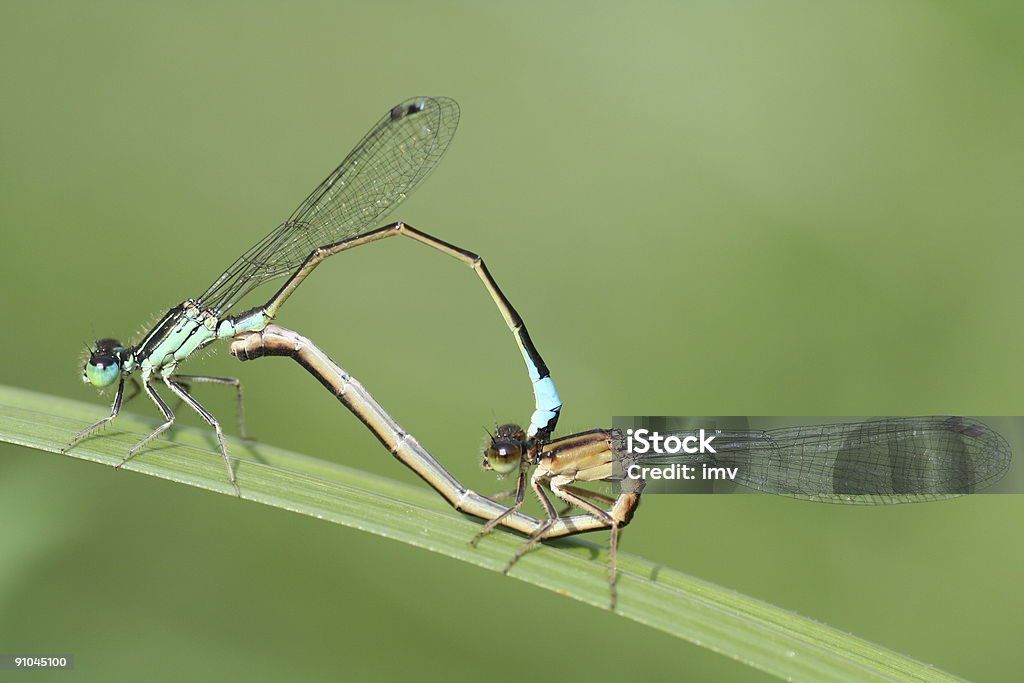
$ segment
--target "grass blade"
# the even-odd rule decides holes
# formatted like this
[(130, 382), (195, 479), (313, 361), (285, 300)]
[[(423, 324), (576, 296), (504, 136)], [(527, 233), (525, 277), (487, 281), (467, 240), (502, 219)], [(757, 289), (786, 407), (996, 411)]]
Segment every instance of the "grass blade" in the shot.
[[(796, 614), (637, 557), (619, 553), (619, 614), (777, 676), (796, 680), (879, 681), (945, 681), (958, 679), (917, 661)], [(432, 491), (266, 445), (230, 440), (239, 486), (245, 499), (356, 528), (442, 554), (493, 571), (499, 571), (523, 539), (513, 533), (496, 533), (477, 549), (468, 545), (480, 523), (450, 509)], [(103, 415), (96, 406), (0, 385), (0, 440), (38, 450), (56, 453), (76, 431)], [(578, 538), (547, 543), (518, 562), (511, 576), (603, 609), (608, 605), (604, 548)], [(125, 465), (125, 469), (233, 496), (210, 430), (178, 428), (172, 441), (160, 440)], [(67, 456), (113, 466), (154, 424), (130, 414), (121, 414), (112, 429), (73, 448)]]

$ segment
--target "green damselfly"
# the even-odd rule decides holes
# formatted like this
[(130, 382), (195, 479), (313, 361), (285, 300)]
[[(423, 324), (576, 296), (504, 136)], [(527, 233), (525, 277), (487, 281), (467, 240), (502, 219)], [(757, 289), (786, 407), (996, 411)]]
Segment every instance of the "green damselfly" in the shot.
[[(370, 227), (404, 200), (440, 161), (453, 137), (461, 114), (456, 101), (442, 97), (417, 97), (394, 106), (377, 122), (334, 171), (303, 201), (290, 217), (238, 258), (203, 294), (173, 307), (135, 344), (129, 347), (109, 338), (96, 341), (83, 368), (83, 381), (100, 388), (118, 384), (110, 415), (77, 433), (63, 450), (69, 449), (116, 418), (124, 400), (126, 379), (146, 393), (162, 414), (165, 421), (131, 449), (118, 467), (138, 453), (146, 444), (172, 426), (175, 414), (154, 388), (160, 382), (214, 428), (232, 487), (239, 493), (220, 422), (189, 393), (191, 383), (218, 383), (236, 386), (241, 404), (241, 389), (237, 379), (177, 374), (178, 365), (214, 341), (264, 329), (300, 284), (328, 256), (399, 234), (453, 257), (474, 269), (511, 329), (529, 370), (537, 405), (531, 422), (530, 433), (544, 438), (555, 428), (561, 404), (545, 364), (534, 346), (522, 320), (497, 285), (480, 257), (399, 222), (375, 230)], [(235, 313), (241, 299), (260, 285), (283, 276), (288, 280), (265, 304)]]

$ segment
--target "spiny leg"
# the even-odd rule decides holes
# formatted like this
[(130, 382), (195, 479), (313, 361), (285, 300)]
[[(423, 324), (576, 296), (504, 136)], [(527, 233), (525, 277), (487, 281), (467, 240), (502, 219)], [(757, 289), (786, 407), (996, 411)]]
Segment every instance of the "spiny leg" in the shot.
[(169, 388), (215, 429), (220, 448), (226, 467), (229, 479), (237, 496), (241, 495), (237, 484), (221, 426), (217, 420), (193, 397), (179, 385), (175, 383), (171, 377), (165, 376), (164, 381)]
[(609, 550), (608, 580), (610, 591), (610, 610), (614, 612), (617, 602), (617, 581), (618, 577), (616, 564), (617, 562), (617, 550), (620, 532), (621, 528), (618, 522), (613, 520), (611, 530)]
[[(588, 500), (595, 500), (610, 506), (616, 502), (617, 498), (594, 491), (571, 485), (564, 485), (559, 487), (559, 491), (567, 492)], [(576, 507), (576, 503), (571, 503), (571, 507)]]
[(544, 484), (547, 483), (546, 475), (539, 470), (535, 470), (530, 482), (531, 487), (545, 509), (547, 516), (544, 522), (528, 540), (518, 548), (516, 552), (503, 569), (503, 573), (507, 573), (518, 560), (540, 542), (545, 534), (555, 523), (558, 519), (558, 515), (553, 505), (544, 492)]
[[(615, 503), (616, 498), (597, 492), (574, 486), (566, 485), (561, 487), (562, 490), (570, 492), (580, 497), (591, 500), (595, 500), (610, 506)], [(560, 516), (564, 516), (576, 506), (574, 503), (567, 503), (567, 506), (560, 512)]]
[(492, 531), (507, 516), (516, 512), (521, 508), (525, 498), (526, 478), (526, 470), (520, 467), (516, 491), (516, 497), (514, 505), (503, 512), (499, 515), (489, 520), (469, 543), (475, 547), (480, 539)]
[[(171, 411), (176, 413), (181, 407), (184, 403), (183, 399), (175, 395), (174, 403)], [(180, 386), (185, 389), (186, 392), (190, 392), (191, 390), (190, 384), (186, 382), (180, 382)]]
[(523, 320), (499, 287), (479, 255), (460, 248), (399, 222), (370, 232), (363, 235), (320, 247), (313, 251), (302, 266), (267, 303), (264, 310), (269, 318), (275, 318), (281, 307), (306, 277), (324, 260), (330, 256), (372, 242), (396, 236), (405, 236), (459, 260), (473, 269), (481, 280), (515, 338), (526, 363), (535, 394), (536, 408), (531, 420), (528, 435), (545, 441), (555, 429), (562, 404), (547, 367), (532, 341)]
[(242, 439), (249, 440), (245, 427), (245, 419), (242, 384), (238, 378), (216, 376), (186, 375), (176, 374), (171, 377), (171, 381), (183, 385), (187, 393), (190, 389), (190, 383), (208, 383), (234, 386), (236, 390), (238, 419), (239, 425), (239, 433)]
[(610, 595), (610, 609), (614, 611), (617, 603), (617, 551), (620, 529), (620, 521), (607, 511), (602, 509), (591, 503), (588, 499), (598, 500), (605, 503), (614, 503), (619, 499), (614, 499), (599, 493), (573, 486), (569, 482), (574, 481), (566, 476), (553, 478), (551, 487), (556, 496), (567, 502), (572, 506), (581, 508), (595, 517), (606, 523), (611, 530), (611, 537), (609, 549), (608, 580)]
[(172, 426), (174, 422), (175, 418), (174, 414), (163, 400), (156, 392), (148, 379), (143, 379), (142, 383), (142, 387), (147, 396), (152, 400), (164, 416), (165, 422), (135, 445), (129, 452), (114, 468), (119, 470), (124, 464), (138, 453), (147, 443)]
[(69, 442), (60, 450), (62, 454), (94, 432), (102, 428), (116, 417), (119, 413), (124, 395), (124, 387), (125, 381), (123, 375), (119, 382), (118, 386), (112, 406), (110, 415), (82, 430), (75, 434)]

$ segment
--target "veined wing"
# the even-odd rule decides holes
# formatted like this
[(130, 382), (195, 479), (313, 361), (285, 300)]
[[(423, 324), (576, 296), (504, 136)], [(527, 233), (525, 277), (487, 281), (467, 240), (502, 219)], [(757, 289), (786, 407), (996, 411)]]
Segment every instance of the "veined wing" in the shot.
[(288, 275), (296, 271), (315, 248), (362, 234), (377, 226), (376, 222), (396, 207), (429, 173), (442, 157), (454, 135), (461, 111), (454, 100), (442, 97), (419, 97), (407, 100), (392, 108), (364, 137), (333, 172), (304, 200), (288, 219), (238, 258), (198, 300), (203, 305), (225, 314), (254, 288), (270, 280)]
[[(713, 444), (716, 454), (693, 454), (624, 455), (624, 460), (649, 465), (677, 463), (737, 468), (735, 482), (768, 493), (801, 497), (823, 502), (855, 504), (877, 504), (915, 502), (977, 492), (998, 481), (1010, 466), (1011, 449), (1003, 437), (980, 421), (961, 417), (915, 417), (785, 428), (762, 431), (727, 430), (716, 432)], [(696, 433), (686, 431), (670, 433), (680, 438)]]

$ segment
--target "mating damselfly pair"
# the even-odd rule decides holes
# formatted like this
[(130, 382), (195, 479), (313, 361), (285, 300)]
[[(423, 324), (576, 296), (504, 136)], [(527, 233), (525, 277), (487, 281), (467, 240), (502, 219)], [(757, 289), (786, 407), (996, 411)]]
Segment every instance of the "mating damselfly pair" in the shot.
[[(324, 259), (352, 248), (400, 234), (462, 261), (478, 274), (515, 337), (528, 368), (537, 403), (530, 429), (532, 435), (546, 436), (553, 430), (561, 404), (542, 357), (538, 354), (521, 319), (497, 285), (480, 257), (399, 222), (373, 230), (374, 222), (395, 208), (429, 173), (445, 153), (457, 127), (460, 111), (456, 101), (442, 97), (411, 98), (393, 107), (378, 121), (333, 172), (303, 201), (290, 217), (238, 258), (204, 293), (169, 310), (136, 345), (126, 346), (111, 338), (96, 341), (83, 368), (83, 380), (99, 388), (118, 383), (110, 415), (77, 433), (67, 445), (65, 451), (108, 424), (120, 412), (127, 380), (140, 387), (162, 413), (164, 422), (129, 450), (121, 464), (137, 454), (146, 444), (172, 426), (176, 416), (154, 387), (160, 382), (215, 429), (228, 476), (236, 494), (240, 495), (220, 422), (188, 392), (192, 383), (220, 383), (238, 388), (240, 422), (242, 414), (240, 384), (233, 378), (178, 374), (178, 366), (197, 351), (215, 341), (265, 328), (300, 284)], [(235, 313), (242, 298), (263, 283), (287, 276), (285, 284), (263, 305)]]
[[(155, 388), (161, 383), (214, 427), (231, 485), (240, 494), (220, 423), (190, 394), (191, 383), (232, 384), (242, 397), (237, 379), (178, 374), (177, 367), (195, 352), (217, 340), (235, 338), (249, 346), (248, 356), (257, 356), (277, 342), (270, 323), (303, 280), (327, 257), (380, 239), (402, 234), (473, 267), (505, 319), (527, 364), (535, 396), (535, 409), (527, 430), (508, 424), (497, 429), (485, 450), (485, 466), (501, 475), (517, 474), (516, 502), (508, 508), (467, 490), (401, 430), (372, 399), (364, 410), (378, 419), (364, 421), (387, 446), (457, 508), (489, 520), (473, 543), (501, 523), (530, 536), (505, 569), (542, 539), (604, 528), (612, 531), (609, 573), (614, 606), (615, 555), (620, 529), (630, 521), (644, 487), (643, 480), (625, 484), (614, 498), (580, 485), (616, 479), (615, 464), (625, 458), (618, 431), (601, 429), (552, 440), (562, 404), (547, 368), (519, 316), (491, 276), (480, 257), (399, 222), (375, 230), (372, 225), (404, 199), (441, 159), (452, 138), (459, 119), (459, 106), (448, 98), (412, 98), (392, 108), (287, 220), (238, 258), (202, 295), (172, 308), (138, 343), (128, 347), (112, 339), (97, 340), (83, 369), (83, 380), (101, 388), (118, 383), (110, 415), (76, 434), (66, 448), (72, 447), (113, 420), (123, 405), (126, 381), (139, 385), (164, 416), (164, 422), (126, 453), (121, 465), (174, 423), (174, 414)], [(775, 479), (753, 487), (772, 493), (786, 493), (793, 470), (784, 467), (806, 457), (816, 463), (820, 499), (849, 492), (825, 487), (831, 471), (829, 455), (851, 447), (861, 450), (871, 462), (880, 462), (881, 453), (895, 454), (903, 466), (912, 466), (927, 449), (907, 445), (924, 430), (960, 446), (939, 449), (938, 465), (965, 465), (941, 454), (965, 451), (977, 455), (967, 466), (977, 470), (973, 478), (982, 486), (1004, 470), (1010, 456), (1007, 447), (982, 426), (925, 418), (900, 423), (845, 425), (803, 434), (797, 443), (764, 433), (733, 434), (733, 457), (748, 462), (775, 462)], [(286, 276), (286, 282), (265, 304), (235, 313), (243, 298), (261, 284)], [(519, 514), (528, 484), (543, 505), (546, 517), (538, 521)], [(966, 492), (959, 485), (949, 490), (934, 487), (900, 492), (915, 498)], [(867, 487), (860, 502), (895, 502), (886, 490)], [(546, 492), (585, 513), (574, 517), (561, 517)], [(299, 347), (311, 347), (285, 340), (270, 355), (290, 355), (299, 359)], [(307, 360), (303, 365), (329, 387), (330, 363), (315, 366)]]

